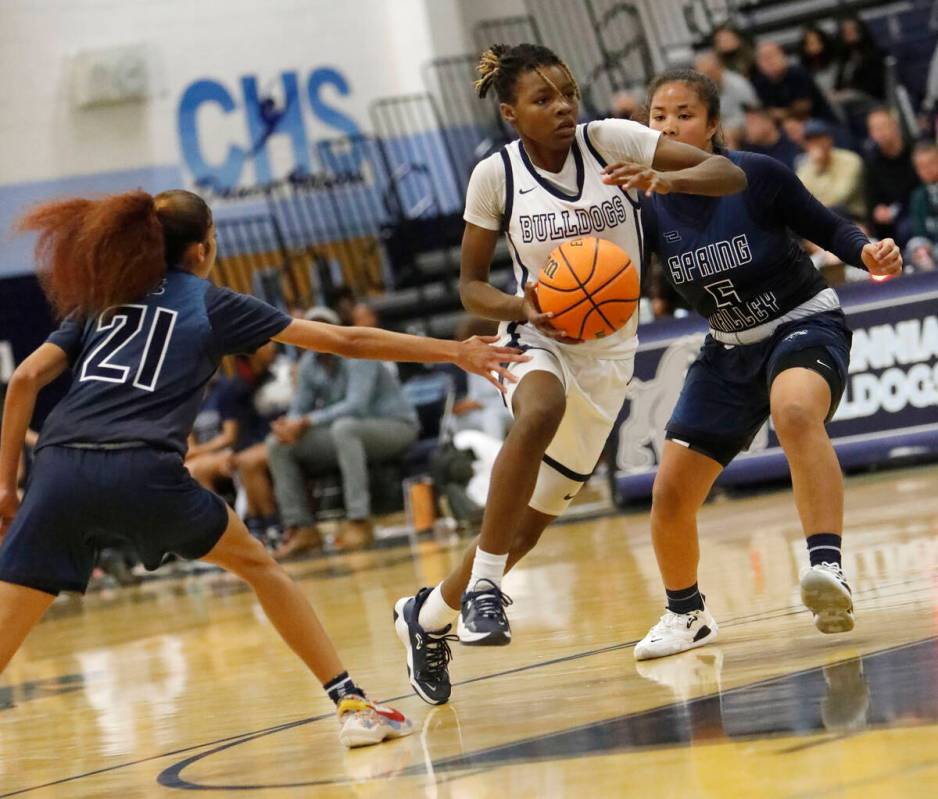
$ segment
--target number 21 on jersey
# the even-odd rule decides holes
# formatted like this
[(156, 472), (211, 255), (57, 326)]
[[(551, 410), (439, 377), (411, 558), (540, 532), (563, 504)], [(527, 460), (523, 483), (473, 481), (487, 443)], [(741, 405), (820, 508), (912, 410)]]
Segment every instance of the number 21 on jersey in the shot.
[(149, 309), (146, 305), (124, 305), (110, 309), (98, 319), (97, 332), (109, 331), (104, 340), (93, 349), (83, 364), (79, 378), (81, 382), (92, 380), (114, 383), (126, 383), (133, 373), (133, 386), (148, 391), (155, 389), (168, 348), (178, 313), (163, 307), (156, 307), (146, 332), (146, 339), (138, 363), (129, 364), (120, 357), (120, 353), (144, 330)]

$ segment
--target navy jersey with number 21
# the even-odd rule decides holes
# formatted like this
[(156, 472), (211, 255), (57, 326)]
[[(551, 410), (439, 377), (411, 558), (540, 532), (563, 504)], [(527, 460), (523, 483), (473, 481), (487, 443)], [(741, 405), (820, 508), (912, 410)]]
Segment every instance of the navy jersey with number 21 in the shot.
[(74, 377), (68, 393), (48, 417), (37, 447), (83, 443), (103, 444), (133, 442), (184, 453), (188, 436), (200, 406), (204, 387), (225, 354), (251, 352), (287, 327), (292, 318), (258, 299), (215, 286), (186, 271), (170, 270), (160, 286), (139, 301), (115, 307), (96, 319), (67, 319), (47, 340), (66, 352)]

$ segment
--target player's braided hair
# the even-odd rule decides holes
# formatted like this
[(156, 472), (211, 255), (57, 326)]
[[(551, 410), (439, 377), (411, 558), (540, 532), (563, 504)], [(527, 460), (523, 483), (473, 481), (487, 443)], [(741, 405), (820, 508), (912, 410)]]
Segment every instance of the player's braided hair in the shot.
[(643, 119), (638, 120), (647, 125), (650, 117), (650, 106), (656, 92), (663, 86), (669, 83), (679, 82), (683, 83), (693, 90), (706, 108), (708, 122), (716, 123), (717, 129), (712, 139), (713, 150), (720, 151), (725, 150), (725, 146), (720, 128), (721, 114), (719, 89), (711, 78), (693, 69), (678, 68), (667, 70), (654, 76), (650, 81), (647, 88), (647, 102), (642, 112)]
[(541, 45), (525, 43), (514, 46), (496, 43), (482, 53), (477, 68), (480, 78), (473, 83), (479, 97), (484, 98), (493, 86), (499, 102), (512, 103), (515, 98), (515, 90), (517, 79), (526, 72), (534, 71), (553, 88), (559, 91), (558, 87), (543, 72), (542, 67), (559, 66), (574, 86), (579, 98), (579, 89), (567, 65), (550, 49)]

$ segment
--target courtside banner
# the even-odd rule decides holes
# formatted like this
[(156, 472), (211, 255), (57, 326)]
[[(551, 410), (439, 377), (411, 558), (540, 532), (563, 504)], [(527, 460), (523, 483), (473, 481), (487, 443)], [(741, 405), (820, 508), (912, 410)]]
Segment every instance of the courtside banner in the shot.
[[(853, 334), (849, 377), (843, 400), (828, 428), (843, 467), (849, 469), (918, 456), (938, 455), (938, 273), (905, 276), (881, 283), (871, 281), (839, 287), (838, 291)], [(707, 330), (704, 320), (696, 316), (650, 324), (639, 329), (640, 344), (629, 394), (607, 448), (616, 499), (621, 504), (649, 496), (663, 445), (665, 428), (680, 391), (687, 368), (696, 356)], [(787, 475), (787, 465), (770, 422), (758, 433), (748, 451), (740, 454), (721, 475), (718, 484), (729, 485), (776, 479)]]

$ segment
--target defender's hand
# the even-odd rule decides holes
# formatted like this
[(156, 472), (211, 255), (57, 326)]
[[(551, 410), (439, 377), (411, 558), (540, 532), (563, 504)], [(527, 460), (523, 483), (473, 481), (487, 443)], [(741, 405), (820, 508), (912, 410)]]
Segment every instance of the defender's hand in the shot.
[(862, 248), (862, 259), (870, 274), (876, 276), (893, 276), (901, 273), (903, 265), (901, 251), (892, 238), (888, 238), (875, 243), (869, 243)]
[(510, 373), (507, 368), (508, 363), (529, 361), (530, 357), (514, 347), (494, 346), (494, 342), (498, 341), (499, 336), (474, 336), (460, 343), (456, 364), (466, 371), (483, 376), (503, 394), (507, 391), (503, 381), (517, 382), (518, 378)]
[(639, 164), (628, 162), (622, 162), (609, 165), (603, 170), (603, 183), (619, 186), (626, 190), (635, 189), (649, 196), (653, 193), (667, 194), (672, 191), (672, 186), (667, 174)]

